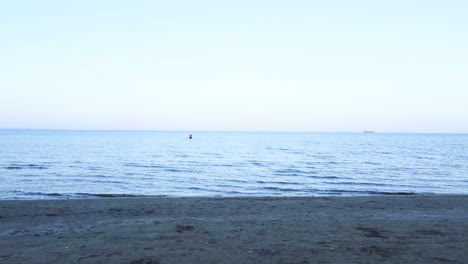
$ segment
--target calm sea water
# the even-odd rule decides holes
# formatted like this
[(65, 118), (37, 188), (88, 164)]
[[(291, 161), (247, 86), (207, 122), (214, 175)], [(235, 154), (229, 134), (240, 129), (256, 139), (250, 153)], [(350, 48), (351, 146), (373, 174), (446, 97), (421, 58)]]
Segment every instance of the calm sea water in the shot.
[(2, 130), (0, 134), (0, 199), (25, 199), (114, 196), (286, 196), (343, 195), (402, 194), (468, 194), (468, 135), (454, 134), (307, 133), (272, 133), (202, 132), (193, 133), (193, 139), (188, 139), (188, 133), (182, 132), (77, 131)]

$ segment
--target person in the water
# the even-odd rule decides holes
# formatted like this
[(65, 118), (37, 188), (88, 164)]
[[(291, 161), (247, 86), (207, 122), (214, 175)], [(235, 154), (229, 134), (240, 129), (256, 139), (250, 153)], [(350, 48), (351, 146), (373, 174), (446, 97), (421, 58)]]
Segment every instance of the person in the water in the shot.
[(192, 134), (190, 134), (189, 137), (189, 139), (192, 139)]

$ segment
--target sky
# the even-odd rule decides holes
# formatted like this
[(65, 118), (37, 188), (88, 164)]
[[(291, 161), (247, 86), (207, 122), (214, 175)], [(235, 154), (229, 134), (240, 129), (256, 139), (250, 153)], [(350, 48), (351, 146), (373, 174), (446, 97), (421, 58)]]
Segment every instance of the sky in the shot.
[(395, 0), (317, 1), (307, 0), (165, 1), (127, 1), (109, 0), (51, 1), (0, 1), (0, 128), (128, 130), (337, 132), (360, 132), (364, 130), (383, 132), (468, 133), (468, 1)]

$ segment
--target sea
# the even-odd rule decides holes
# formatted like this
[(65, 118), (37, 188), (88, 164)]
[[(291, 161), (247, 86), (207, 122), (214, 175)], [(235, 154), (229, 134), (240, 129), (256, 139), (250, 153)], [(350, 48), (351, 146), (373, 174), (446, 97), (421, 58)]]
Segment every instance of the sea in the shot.
[(261, 132), (172, 132), (150, 131), (69, 131), (47, 130), (0, 130), (0, 200), (96, 198), (105, 197), (191, 197), (196, 196), (219, 197), (286, 196), (341, 196), (374, 195), (462, 194), (468, 194), (468, 134), (398, 134), (376, 133), (287, 133)]

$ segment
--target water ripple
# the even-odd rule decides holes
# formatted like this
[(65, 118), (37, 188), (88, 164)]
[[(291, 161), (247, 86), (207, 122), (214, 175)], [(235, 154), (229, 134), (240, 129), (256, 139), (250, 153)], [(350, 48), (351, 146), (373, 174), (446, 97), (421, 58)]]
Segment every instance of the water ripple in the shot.
[[(184, 132), (141, 132), (31, 131), (4, 132), (0, 130), (0, 148), (9, 151), (0, 153), (0, 199), (17, 198), (35, 199), (41, 197), (87, 196), (91, 197), (129, 195), (167, 195), (179, 196), (202, 195), (294, 195), (398, 195), (434, 193), (468, 194), (468, 167), (466, 163), (468, 144), (468, 135), (394, 134), (376, 134), (369, 136), (358, 133), (245, 133), (199, 132), (189, 144)], [(43, 147), (32, 151), (31, 147), (39, 144)]]

